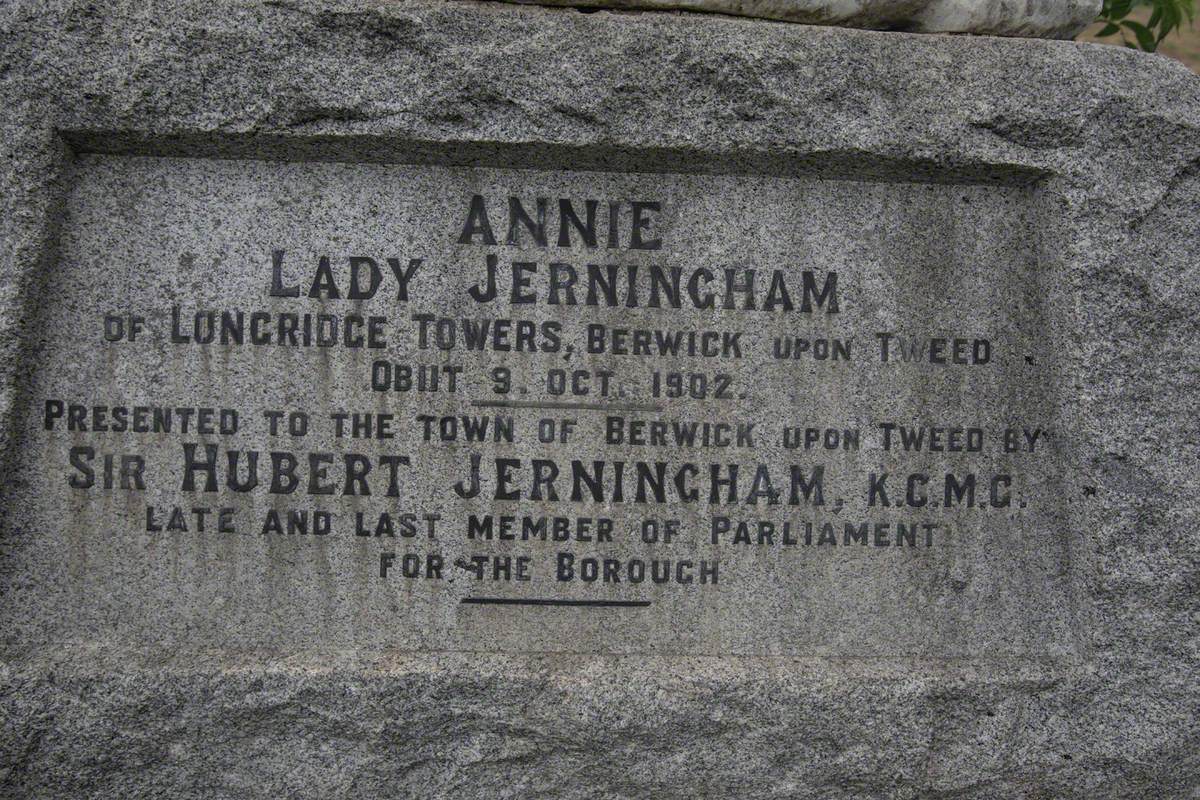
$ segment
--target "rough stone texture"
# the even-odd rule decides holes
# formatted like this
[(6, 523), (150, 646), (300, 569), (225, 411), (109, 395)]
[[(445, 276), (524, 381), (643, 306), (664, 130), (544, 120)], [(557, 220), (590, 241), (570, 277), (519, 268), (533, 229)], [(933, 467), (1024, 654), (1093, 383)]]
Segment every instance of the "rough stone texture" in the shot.
[(815, 25), (831, 25), (858, 28), (933, 33), (961, 33), (1042, 38), (1072, 38), (1097, 18), (1103, 4), (1094, 0), (1038, 0), (1034, 2), (1014, 2), (1008, 0), (814, 0), (509, 0), (515, 2), (593, 8), (668, 10), (676, 9), (743, 16)]
[[(1069, 578), (1079, 588), (1078, 654), (1050, 658), (834, 658), (480, 654), (189, 646), (41, 636), (24, 619), (6, 618), (0, 690), (0, 792), (13, 797), (524, 797), (1101, 798), (1194, 797), (1200, 785), (1197, 707), (1198, 392), (1196, 377), (1200, 179), (1200, 85), (1182, 66), (1113, 48), (1050, 42), (880, 34), (702, 17), (610, 14), (469, 4), (135, 3), (108, 5), (15, 3), (0, 8), (0, 200), (5, 498), (21, 497), (34, 479), (18, 468), (34, 431), (37, 322), (52, 293), (71, 174), (84, 154), (465, 165), (959, 183), (1031, 192), (1045, 301), (1053, 310), (1062, 452), (1064, 538), (1074, 543)], [(0, 553), (0, 608), (7, 615), (40, 590), (20, 568), (39, 541), (23, 504), (6, 502)]]

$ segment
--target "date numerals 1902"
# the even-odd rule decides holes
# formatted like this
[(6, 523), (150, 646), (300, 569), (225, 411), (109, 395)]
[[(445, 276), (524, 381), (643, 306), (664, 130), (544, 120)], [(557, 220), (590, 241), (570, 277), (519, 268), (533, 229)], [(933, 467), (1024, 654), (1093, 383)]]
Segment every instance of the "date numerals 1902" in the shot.
[(652, 384), (651, 388), (653, 397), (705, 399), (734, 399), (732, 375), (720, 373), (696, 373), (662, 372), (654, 371), (652, 375)]
[[(721, 373), (655, 372), (651, 373), (651, 394), (653, 398), (734, 399), (733, 376)], [(614, 372), (607, 370), (574, 370), (552, 369), (546, 373), (543, 389), (549, 396), (589, 396), (602, 397), (625, 396), (625, 390), (617, 385)], [(495, 367), (488, 371), (494, 394), (526, 393), (526, 387), (515, 385), (513, 372), (508, 367)]]

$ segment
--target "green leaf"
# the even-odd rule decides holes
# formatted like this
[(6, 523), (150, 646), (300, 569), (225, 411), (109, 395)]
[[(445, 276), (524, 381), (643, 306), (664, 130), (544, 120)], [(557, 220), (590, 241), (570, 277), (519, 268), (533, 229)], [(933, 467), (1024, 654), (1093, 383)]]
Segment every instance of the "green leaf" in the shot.
[(1146, 52), (1153, 52), (1156, 50), (1157, 42), (1153, 33), (1145, 25), (1131, 20), (1122, 20), (1121, 25), (1134, 33), (1139, 47)]
[[(1154, 52), (1159, 44), (1172, 34), (1178, 32), (1186, 21), (1189, 25), (1194, 24), (1197, 0), (1104, 0), (1102, 9), (1096, 21), (1104, 24), (1095, 36), (1100, 37), (1120, 35), (1122, 44), (1131, 48)], [(1149, 6), (1149, 14), (1145, 23), (1125, 18), (1134, 11)], [(1131, 33), (1134, 41), (1125, 35)]]
[(1108, 8), (1108, 12), (1105, 16), (1107, 19), (1115, 21), (1123, 18), (1129, 14), (1132, 9), (1135, 0), (1112, 0)]
[[(1178, 27), (1181, 20), (1180, 13), (1175, 3), (1169, 0), (1156, 9), (1156, 14), (1161, 12), (1162, 22), (1161, 28), (1156, 39), (1160, 41), (1173, 30)], [(1153, 30), (1155, 26), (1155, 22), (1153, 18), (1147, 27)]]

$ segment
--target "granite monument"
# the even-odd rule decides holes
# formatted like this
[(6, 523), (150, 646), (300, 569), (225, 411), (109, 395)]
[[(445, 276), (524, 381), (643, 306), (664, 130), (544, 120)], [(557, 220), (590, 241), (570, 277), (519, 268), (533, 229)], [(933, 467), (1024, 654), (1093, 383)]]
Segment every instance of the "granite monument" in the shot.
[[(13, 3), (1, 10), (3, 470), (0, 786), (11, 797), (438, 797), (1185, 798), (1200, 791), (1197, 709), (1198, 379), (1200, 84), (1182, 68), (1146, 55), (1064, 41), (863, 31), (684, 13), (597, 11), (473, 2)], [(1039, 35), (1069, 35), (1088, 12), (1067, 4)]]

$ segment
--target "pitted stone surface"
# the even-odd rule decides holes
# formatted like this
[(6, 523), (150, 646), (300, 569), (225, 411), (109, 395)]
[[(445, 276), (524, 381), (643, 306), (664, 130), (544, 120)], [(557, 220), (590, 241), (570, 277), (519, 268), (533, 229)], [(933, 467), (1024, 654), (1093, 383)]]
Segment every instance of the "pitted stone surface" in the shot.
[[(1, 9), (0, 265), (3, 269), (4, 427), (0, 795), (19, 797), (1012, 797), (1121, 798), (1188, 797), (1197, 791), (1195, 517), (1200, 486), (1188, 454), (1197, 438), (1195, 212), (1200, 200), (1200, 92), (1187, 70), (1141, 54), (1069, 43), (877, 33), (649, 13), (633, 15), (471, 3), (178, 3), (13, 3)], [(534, 596), (514, 582), (492, 587), (500, 597), (651, 599), (670, 614), (635, 607), (571, 626), (539, 607), (522, 617), (453, 605), (465, 589), (379, 577), (381, 546), (356, 541), (353, 512), (405, 507), (408, 496), (447, 516), (463, 513), (444, 476), (467, 477), (472, 447), (416, 440), (405, 499), (210, 493), (246, 519), (305, 505), (338, 513), (338, 531), (323, 538), (147, 530), (146, 510), (210, 496), (181, 487), (181, 436), (46, 428), (46, 400), (239, 407), (255, 427), (196, 441), (263, 452), (286, 449), (262, 430), (264, 407), (328, 412), (342, 402), (368, 410), (457, 408), (455, 399), (407, 401), (369, 389), (370, 358), (337, 348), (269, 357), (250, 346), (208, 347), (169, 338), (172, 306), (386, 316), (389, 362), (406, 360), (419, 329), (402, 303), (270, 294), (273, 249), (285, 249), (279, 290), (310, 283), (324, 253), (344, 288), (350, 254), (377, 257), (389, 302), (397, 292), (388, 258), (427, 257), (408, 301), (445, 317), (486, 315), (465, 293), (496, 254), (511, 293), (513, 263), (528, 259), (533, 304), (492, 301), (510, 317), (562, 323), (573, 343), (586, 325), (744, 329), (756, 355), (729, 370), (749, 397), (733, 403), (649, 396), (653, 359), (613, 366), (636, 391), (604, 402), (663, 403), (674, 420), (755, 419), (774, 432), (790, 418), (872, 431), (859, 453), (826, 455), (829, 488), (848, 486), (842, 514), (871, 515), (864, 472), (1010, 474), (1027, 508), (981, 507), (918, 512), (949, 527), (934, 547), (889, 553), (809, 550), (790, 562), (756, 544), (731, 560), (728, 587), (556, 587)], [(775, 268), (792, 285), (838, 272), (841, 310), (816, 322), (776, 313), (746, 324), (744, 310), (550, 305), (549, 262), (592, 262), (585, 247), (508, 246), (508, 196), (618, 200), (658, 200), (652, 256), (621, 249), (617, 265), (753, 269), (764, 294)], [(965, 331), (994, 344), (989, 365), (771, 364), (775, 337), (869, 337), (894, 325), (931, 336)], [(1001, 419), (1054, 431), (1053, 447), (1032, 457), (994, 452), (895, 455), (877, 449), (880, 419), (912, 425), (979, 421), (992, 443)], [(104, 490), (102, 458), (92, 488), (72, 487), (71, 447), (119, 452), (136, 446), (154, 463), (146, 490)], [(595, 432), (567, 449), (525, 442), (479, 448), (495, 469), (495, 457), (680, 461), (672, 447), (645, 456), (595, 444)], [(479, 358), (439, 354), (426, 359), (472, 367), (471, 399), (493, 399), (478, 373), (499, 366), (547, 372), (556, 360), (489, 350)], [(103, 343), (103, 315), (145, 310), (149, 333), (133, 342)], [(474, 194), (485, 198), (498, 240), (458, 242)], [(557, 511), (562, 503), (492, 500), (479, 508)], [(772, 508), (766, 496), (728, 510), (751, 519)], [(350, 450), (324, 427), (312, 451)], [(614, 502), (587, 508), (625, 521), (630, 508)]]

